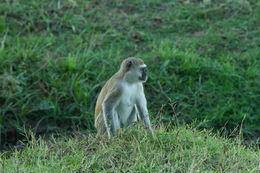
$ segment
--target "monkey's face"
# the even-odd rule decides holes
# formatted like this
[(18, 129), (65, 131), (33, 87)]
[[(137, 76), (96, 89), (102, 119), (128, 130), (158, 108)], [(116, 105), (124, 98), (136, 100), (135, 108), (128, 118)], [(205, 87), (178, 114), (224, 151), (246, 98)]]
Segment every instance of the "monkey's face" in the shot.
[(147, 67), (146, 64), (138, 62), (137, 61), (135, 58), (134, 60), (130, 60), (125, 62), (125, 67), (123, 65), (123, 69), (124, 68), (126, 68), (125, 79), (130, 82), (146, 82), (147, 79), (146, 68)]
[(139, 80), (144, 81), (142, 82), (146, 82), (147, 78), (146, 69), (147, 68), (145, 64), (143, 64), (143, 65), (139, 67), (140, 74), (139, 75)]
[(132, 82), (146, 82), (147, 78), (146, 70), (146, 66), (147, 65), (143, 64), (138, 66), (133, 66), (129, 69), (127, 73), (128, 79), (131, 79)]

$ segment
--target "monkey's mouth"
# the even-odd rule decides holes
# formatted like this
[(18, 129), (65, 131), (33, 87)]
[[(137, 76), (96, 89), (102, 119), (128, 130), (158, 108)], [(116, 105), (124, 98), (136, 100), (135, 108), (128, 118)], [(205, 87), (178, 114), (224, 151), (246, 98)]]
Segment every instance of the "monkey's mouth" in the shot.
[(147, 75), (143, 75), (139, 77), (139, 80), (144, 81), (148, 80), (147, 79)]

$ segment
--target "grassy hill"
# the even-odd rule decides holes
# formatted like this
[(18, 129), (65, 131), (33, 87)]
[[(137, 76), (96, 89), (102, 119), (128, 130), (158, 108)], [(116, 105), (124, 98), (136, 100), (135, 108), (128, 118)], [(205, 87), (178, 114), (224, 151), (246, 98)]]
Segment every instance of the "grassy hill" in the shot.
[[(259, 146), (251, 144), (246, 146), (244, 139), (254, 139), (259, 145), (260, 119), (260, 26), (260, 2), (253, 0), (228, 1), (224, 0), (178, 0), (174, 1), (160, 0), (141, 1), (137, 0), (116, 0), (112, 1), (100, 0), (85, 1), (81, 0), (34, 0), (2, 0), (0, 4), (0, 142), (0, 172), (155, 172), (260, 172), (260, 153)], [(128, 56), (141, 57), (149, 67), (149, 78), (145, 86), (149, 110), (157, 138), (153, 139), (139, 123), (133, 128), (119, 132), (116, 138), (109, 140), (105, 137), (96, 137), (93, 125), (93, 115), (95, 102), (98, 93), (108, 78), (118, 70), (120, 62)], [(12, 145), (12, 150), (2, 151)], [(71, 133), (75, 128), (80, 131)], [(63, 132), (55, 135), (51, 132)], [(44, 133), (49, 137), (41, 137)]]
[(117, 137), (110, 140), (104, 137), (97, 138), (92, 134), (75, 133), (72, 137), (51, 137), (47, 140), (41, 139), (36, 139), (34, 135), (30, 136), (30, 141), (22, 151), (14, 150), (8, 158), (2, 155), (0, 161), (0, 171), (3, 172), (97, 172), (249, 172), (256, 173), (260, 171), (260, 150), (256, 148), (243, 145), (241, 139), (237, 138), (232, 140), (214, 135), (205, 130), (200, 132), (194, 128), (181, 126), (173, 128), (168, 128), (164, 126), (157, 127), (156, 132), (157, 139), (153, 139), (142, 126), (138, 125), (134, 128), (125, 130), (120, 132)]
[(93, 114), (96, 97), (101, 88), (109, 77), (118, 70), (120, 62), (128, 56), (135, 56), (140, 57), (149, 65), (149, 78), (145, 86), (149, 110), (153, 120), (160, 114), (163, 122), (181, 122), (190, 123), (195, 122), (200, 129), (206, 128), (211, 129), (218, 133), (231, 132), (242, 125), (243, 136), (255, 139), (259, 138), (260, 126), (260, 44), (259, 11), (260, 3), (256, 0), (227, 1), (222, 0), (216, 1), (184, 1), (163, 1), (154, 0), (146, 1), (132, 0), (128, 1), (118, 0), (113, 1), (49, 0), (42, 1), (18, 0), (9, 1), (3, 0), (0, 6), (0, 132), (1, 150), (23, 138), (22, 133), (30, 128), (37, 134), (76, 129), (74, 128), (93, 130)]

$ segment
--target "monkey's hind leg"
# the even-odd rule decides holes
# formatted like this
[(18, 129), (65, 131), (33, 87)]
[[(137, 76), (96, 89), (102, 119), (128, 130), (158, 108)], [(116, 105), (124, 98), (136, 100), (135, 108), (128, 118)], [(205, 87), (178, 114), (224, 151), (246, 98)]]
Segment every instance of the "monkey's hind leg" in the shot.
[(103, 135), (106, 131), (106, 130), (102, 114), (102, 111), (97, 117), (95, 124), (95, 126), (97, 130), (97, 136)]

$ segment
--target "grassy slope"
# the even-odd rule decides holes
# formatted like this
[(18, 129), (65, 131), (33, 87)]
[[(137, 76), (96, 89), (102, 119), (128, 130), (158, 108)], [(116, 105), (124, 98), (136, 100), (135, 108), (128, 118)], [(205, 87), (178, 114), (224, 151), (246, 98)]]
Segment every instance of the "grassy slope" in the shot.
[[(16, 132), (22, 132), (24, 124), (33, 126), (36, 133), (51, 131), (58, 128), (69, 129), (71, 125), (89, 129), (93, 128), (93, 101), (105, 80), (117, 70), (119, 62), (127, 56), (141, 56), (150, 67), (150, 78), (146, 85), (146, 91), (152, 117), (159, 116), (165, 121), (184, 119), (187, 123), (197, 118), (198, 126), (222, 130), (223, 126), (231, 130), (243, 121), (243, 133), (256, 135), (260, 128), (259, 109), (260, 75), (259, 28), (256, 24), (259, 17), (259, 3), (255, 0), (224, 3), (220, 1), (212, 3), (202, 3), (195, 1), (191, 3), (163, 1), (113, 1), (114, 3), (103, 1), (43, 1), (15, 0), (11, 1), (1, 1), (0, 10), (0, 34), (1, 38), (0, 57), (0, 118), (1, 144), (10, 139)], [(192, 172), (196, 171), (235, 172), (259, 172), (260, 154), (259, 149), (244, 146), (239, 138), (232, 140), (221, 138), (208, 132), (178, 125), (174, 128), (157, 127), (157, 139), (153, 140), (140, 126), (121, 134), (110, 142), (105, 138), (97, 138), (90, 135), (77, 134), (71, 138), (65, 137), (51, 139), (47, 141), (31, 136), (28, 144), (23, 151), (13, 151), (8, 159), (3, 153), (0, 159), (0, 172), (74, 172), (78, 171), (87, 172), (106, 170), (112, 172), (115, 168), (137, 172), (151, 171), (156, 172)]]
[(163, 126), (157, 128), (156, 133), (158, 138), (154, 140), (143, 128), (143, 126), (138, 125), (135, 128), (122, 132), (115, 138), (109, 141), (107, 138), (97, 138), (90, 135), (76, 134), (70, 138), (67, 137), (53, 138), (47, 141), (40, 139), (36, 140), (32, 135), (31, 141), (23, 151), (19, 151), (15, 150), (7, 160), (3, 155), (0, 160), (0, 171), (13, 172), (108, 172), (124, 172), (128, 171), (133, 172), (260, 172), (260, 151), (254, 148), (242, 146), (240, 138), (229, 140), (215, 136), (206, 131), (199, 131), (189, 127), (178, 126), (173, 129), (168, 129)]
[(158, 113), (163, 114), (163, 121), (182, 120), (189, 122), (196, 120), (201, 127), (212, 128), (220, 130), (237, 128), (243, 120), (243, 130), (244, 134), (257, 137), (260, 126), (260, 59), (259, 41), (260, 29), (257, 24), (259, 17), (259, 4), (258, 0), (238, 1), (219, 1), (210, 3), (195, 1), (188, 3), (181, 1), (159, 1), (155, 0), (147, 1), (132, 0), (127, 2), (119, 0), (111, 2), (103, 1), (57, 1), (49, 0), (43, 1), (15, 0), (13, 1), (1, 1), (0, 10), (0, 34), (1, 38), (0, 57), (0, 123), (1, 143), (10, 142), (26, 127), (33, 127), (35, 133), (44, 133), (62, 128), (66, 130), (76, 126), (86, 129), (93, 129), (93, 113), (95, 101), (97, 94), (107, 78), (117, 71), (122, 59), (129, 56), (138, 56), (143, 58), (150, 68), (149, 79), (145, 85), (151, 116), (155, 117)]

